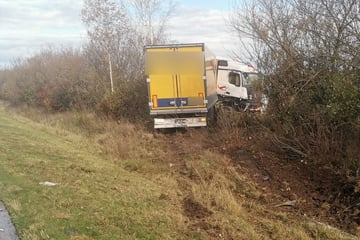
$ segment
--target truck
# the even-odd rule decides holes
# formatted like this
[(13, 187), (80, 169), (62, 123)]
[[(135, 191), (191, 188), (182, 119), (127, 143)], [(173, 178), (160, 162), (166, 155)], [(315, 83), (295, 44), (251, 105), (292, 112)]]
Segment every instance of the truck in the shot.
[(237, 111), (264, 112), (268, 103), (268, 98), (264, 93), (264, 86), (263, 77), (250, 63), (243, 63), (237, 59), (217, 57), (215, 66), (216, 64), (217, 93), (219, 102), (224, 106), (231, 107)]
[(215, 113), (218, 106), (230, 107), (238, 111), (264, 111), (267, 99), (262, 90), (262, 78), (252, 65), (242, 63), (236, 59), (223, 58), (217, 57), (206, 47), (204, 43), (192, 43), (188, 44), (177, 44), (155, 45), (145, 46), (145, 71), (148, 89), (148, 102), (150, 110), (150, 114), (154, 119), (154, 129), (168, 128), (191, 127), (199, 127), (206, 126), (215, 120)]
[(214, 118), (215, 105), (218, 99), (217, 92), (215, 57), (205, 46), (204, 43), (192, 43), (190, 44), (177, 44), (155, 45), (145, 46), (145, 72), (148, 89), (148, 102), (150, 110), (150, 114), (154, 119), (154, 129), (188, 127), (198, 127), (207, 126), (210, 121)]

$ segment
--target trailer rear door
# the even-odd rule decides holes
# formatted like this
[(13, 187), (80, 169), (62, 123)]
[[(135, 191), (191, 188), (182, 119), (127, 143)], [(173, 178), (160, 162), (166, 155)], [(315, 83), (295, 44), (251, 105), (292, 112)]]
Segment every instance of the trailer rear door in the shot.
[(161, 110), (170, 110), (165, 112), (168, 113), (173, 109), (186, 111), (191, 109), (206, 108), (206, 100), (204, 70), (204, 47), (202, 43), (197, 45), (184, 45), (186, 46), (177, 45), (173, 47), (157, 47), (151, 46), (146, 49), (145, 58), (146, 65), (145, 69), (148, 80), (149, 88), (149, 100), (150, 110), (159, 114)]

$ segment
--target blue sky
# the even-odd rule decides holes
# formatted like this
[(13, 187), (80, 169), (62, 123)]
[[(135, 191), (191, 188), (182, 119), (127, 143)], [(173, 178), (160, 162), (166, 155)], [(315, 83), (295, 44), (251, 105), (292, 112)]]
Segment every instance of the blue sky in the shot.
[[(30, 56), (44, 48), (51, 47), (59, 47), (64, 46), (79, 47), (86, 38), (86, 31), (81, 22), (80, 13), (82, 5), (82, 0), (0, 0), (0, 67), (7, 67), (11, 66), (11, 61), (17, 58), (25, 58)], [(176, 0), (176, 11), (169, 20), (167, 30), (169, 37), (179, 43), (200, 42), (204, 42), (217, 55), (230, 55), (235, 50), (236, 39), (227, 25), (227, 19), (229, 16), (230, 3), (234, 0)]]

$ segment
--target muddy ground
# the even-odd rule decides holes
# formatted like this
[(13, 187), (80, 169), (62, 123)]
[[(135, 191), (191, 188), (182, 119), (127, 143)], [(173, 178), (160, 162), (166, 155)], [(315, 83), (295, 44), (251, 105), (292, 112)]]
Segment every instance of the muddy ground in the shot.
[(333, 226), (354, 234), (359, 230), (360, 224), (360, 194), (357, 190), (357, 184), (348, 180), (341, 176), (335, 174), (332, 169), (312, 165), (305, 160), (287, 160), (268, 152), (261, 152), (253, 153), (238, 149), (233, 149), (223, 153), (228, 155), (241, 173), (252, 179), (263, 193), (264, 203), (274, 208), (278, 204), (289, 202), (288, 206), (281, 206), (281, 211), (286, 211), (296, 216), (304, 216)]

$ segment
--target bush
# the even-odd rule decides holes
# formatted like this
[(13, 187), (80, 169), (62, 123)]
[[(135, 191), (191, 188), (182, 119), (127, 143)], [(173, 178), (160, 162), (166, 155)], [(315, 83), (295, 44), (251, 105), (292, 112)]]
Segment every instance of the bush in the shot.
[(2, 75), (3, 77), (1, 83), (0, 97), (9, 101), (14, 104), (26, 104), (30, 106), (39, 107), (52, 111), (63, 111), (73, 109), (92, 108), (102, 92), (101, 85), (97, 81), (97, 76), (95, 72), (87, 66), (87, 63), (79, 51), (68, 49), (56, 51), (52, 49), (47, 49), (38, 54), (23, 61), (15, 64), (11, 70), (6, 70)]
[[(88, 54), (83, 55), (80, 51), (69, 49), (56, 50), (52, 49), (47, 49), (23, 61), (17, 62), (12, 69), (2, 71), (0, 74), (0, 98), (4, 99), (15, 105), (25, 104), (29, 106), (38, 107), (45, 109), (50, 112), (57, 112), (73, 110), (91, 110), (117, 119), (122, 118), (127, 118), (131, 120), (142, 119), (148, 117), (147, 98), (147, 88), (146, 83), (141, 76), (142, 71), (138, 69), (129, 69), (129, 72), (125, 72), (119, 67), (113, 71), (114, 79), (116, 84), (115, 93), (110, 93), (109, 82), (105, 65), (100, 68), (93, 63), (87, 60)], [(125, 75), (132, 80), (123, 80)]]
[(136, 120), (145, 119), (149, 116), (148, 112), (149, 112), (147, 105), (147, 92), (146, 81), (135, 81), (129, 82), (122, 82), (119, 89), (118, 89), (113, 93), (107, 93), (97, 107), (97, 110), (106, 114), (106, 115), (116, 119), (125, 118), (132, 120)]

